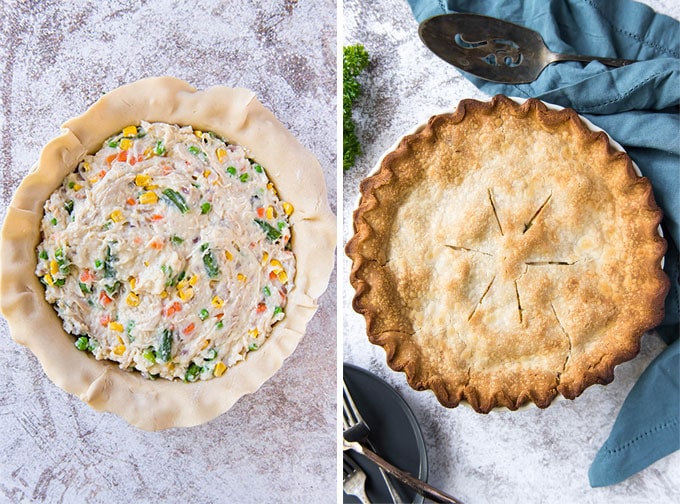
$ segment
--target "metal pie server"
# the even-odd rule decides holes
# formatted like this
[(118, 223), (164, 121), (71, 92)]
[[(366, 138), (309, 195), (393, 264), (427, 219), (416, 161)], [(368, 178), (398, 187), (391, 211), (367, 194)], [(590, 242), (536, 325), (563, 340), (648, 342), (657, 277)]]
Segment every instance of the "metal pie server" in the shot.
[(534, 81), (547, 65), (561, 61), (579, 61), (583, 62), (598, 61), (608, 66), (619, 67), (636, 62), (630, 60), (555, 53), (549, 50), (539, 33), (528, 28), (496, 18), (474, 14), (456, 14), (437, 15), (422, 22), (419, 27), (420, 38), (426, 46), (442, 59), (466, 72), (490, 81), (502, 83), (525, 83)]

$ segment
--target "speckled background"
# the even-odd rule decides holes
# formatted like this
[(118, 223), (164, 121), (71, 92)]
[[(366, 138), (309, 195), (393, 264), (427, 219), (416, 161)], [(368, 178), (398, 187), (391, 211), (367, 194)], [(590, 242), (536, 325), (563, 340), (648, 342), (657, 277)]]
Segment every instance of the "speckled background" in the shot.
[[(394, 373), (386, 366), (384, 351), (366, 341), (364, 319), (352, 311), (350, 303), (354, 292), (346, 280), (351, 263), (346, 258), (342, 260), (344, 360), (368, 369), (392, 384), (411, 406), (422, 428), (429, 456), (430, 482), (469, 503), (501, 502), (570, 503), (661, 503), (680, 502), (680, 453), (676, 452), (622, 483), (611, 487), (590, 489), (586, 473), (594, 456), (607, 437), (619, 408), (638, 377), (664, 346), (656, 335), (644, 336), (641, 354), (632, 361), (617, 367), (615, 381), (606, 387), (592, 386), (575, 401), (560, 401), (544, 411), (533, 407), (517, 412), (500, 411), (481, 416), (465, 406), (450, 410), (441, 407), (431, 392), (417, 392), (410, 389), (402, 373)], [(372, 57), (370, 68), (362, 78), (366, 92), (359, 101), (355, 116), (364, 154), (353, 169), (344, 175), (343, 200), (344, 243), (351, 237), (351, 214), (357, 203), (358, 185), (385, 151), (405, 132), (434, 114), (453, 107), (462, 98), (489, 98), (462, 77), (458, 71), (429, 52), (419, 40), (416, 23), (405, 0), (344, 0), (344, 44), (363, 42)], [(680, 3), (674, 0), (648, 0), (647, 4), (676, 19), (680, 17)]]
[[(141, 77), (167, 75), (181, 78), (202, 89), (216, 84), (248, 87), (322, 162), (333, 210), (336, 200), (336, 4), (333, 0), (223, 1), (216, 0), (4, 1), (0, 5), (0, 104), (0, 167), (2, 178), (0, 217), (4, 219), (6, 208), (17, 185), (36, 159), (42, 146), (59, 132), (59, 124), (82, 112), (104, 92)], [(242, 398), (230, 411), (204, 426), (153, 433), (140, 432), (113, 414), (98, 413), (49, 382), (32, 353), (12, 341), (5, 320), (0, 321), (0, 503), (197, 502), (333, 502), (336, 495), (335, 391), (336, 387), (336, 293), (334, 274), (329, 288), (320, 300), (320, 308), (301, 344), (279, 372), (256, 393)]]

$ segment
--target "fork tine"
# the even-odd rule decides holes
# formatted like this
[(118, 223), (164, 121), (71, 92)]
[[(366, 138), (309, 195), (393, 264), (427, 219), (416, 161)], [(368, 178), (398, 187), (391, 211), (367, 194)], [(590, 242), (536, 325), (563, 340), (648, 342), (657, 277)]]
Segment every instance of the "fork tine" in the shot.
[(364, 421), (360, 414), (354, 402), (346, 384), (343, 378), (343, 414), (348, 416), (349, 427)]

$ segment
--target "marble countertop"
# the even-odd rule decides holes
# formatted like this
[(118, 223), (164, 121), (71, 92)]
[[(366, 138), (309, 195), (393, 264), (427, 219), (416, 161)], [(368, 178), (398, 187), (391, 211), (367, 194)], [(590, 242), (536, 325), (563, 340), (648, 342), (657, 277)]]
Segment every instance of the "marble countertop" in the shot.
[[(431, 483), (469, 503), (490, 502), (546, 502), (585, 503), (678, 502), (680, 498), (680, 452), (670, 455), (618, 485), (594, 489), (589, 487), (587, 471), (597, 451), (608, 436), (617, 413), (628, 392), (647, 365), (665, 346), (656, 335), (643, 337), (641, 354), (633, 360), (616, 368), (616, 380), (606, 387), (596, 385), (589, 388), (575, 401), (561, 400), (544, 411), (534, 407), (518, 412), (500, 411), (481, 416), (465, 405), (449, 411), (440, 406), (431, 392), (417, 392), (408, 387), (403, 374), (391, 371), (387, 366), (383, 349), (370, 344), (365, 335), (365, 321), (351, 309), (352, 288), (348, 286), (342, 291), (343, 359), (369, 370), (392, 384), (412, 408), (421, 426), (428, 452)], [(429, 52), (419, 40), (416, 23), (405, 0), (346, 0), (344, 6), (344, 44), (363, 43), (371, 56), (371, 68), (362, 76), (365, 92), (356, 106), (357, 129), (364, 152), (354, 168), (343, 175), (343, 244), (351, 237), (352, 212), (358, 200), (358, 185), (385, 151), (404, 133), (434, 114), (452, 108), (462, 98), (488, 99), (451, 66)], [(680, 18), (680, 4), (669, 0), (648, 0), (648, 4), (663, 13)], [(346, 257), (341, 262), (341, 276), (344, 287), (351, 264)]]
[[(336, 362), (336, 280), (335, 273), (303, 340), (278, 373), (253, 394), (241, 398), (230, 411), (203, 426), (152, 433), (140, 431), (113, 414), (97, 412), (52, 384), (31, 352), (12, 341), (4, 318), (0, 323), (0, 503), (217, 502), (333, 502), (336, 496), (336, 370), (331, 364)], [(4, 219), (6, 208), (17, 185), (37, 159), (41, 147), (59, 132), (60, 123), (82, 112), (103, 93), (138, 78), (161, 75), (177, 76), (202, 89), (217, 84), (250, 88), (322, 163), (333, 211), (336, 203), (336, 3), (332, 0), (285, 0), (270, 5), (255, 0), (237, 1), (203, 0), (138, 0), (57, 2), (11, 0), (0, 3), (0, 46), (4, 47), (0, 75), (0, 168), (2, 175), (0, 218)]]

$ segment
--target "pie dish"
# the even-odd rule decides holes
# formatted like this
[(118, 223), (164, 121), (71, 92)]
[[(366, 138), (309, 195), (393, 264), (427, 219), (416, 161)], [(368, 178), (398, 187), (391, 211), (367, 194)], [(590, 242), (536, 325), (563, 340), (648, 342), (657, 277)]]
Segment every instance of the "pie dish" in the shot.
[(356, 291), (352, 307), (366, 318), (369, 341), (385, 348), (389, 367), (405, 373), (410, 386), (418, 390), (431, 389), (443, 406), (454, 407), (464, 400), (482, 414), (500, 405), (514, 410), (529, 401), (546, 408), (558, 393), (572, 400), (591, 384), (611, 382), (615, 366), (637, 355), (641, 335), (662, 321), (664, 300), (669, 284), (660, 264), (667, 245), (657, 230), (662, 214), (654, 200), (650, 183), (636, 173), (629, 157), (611, 146), (605, 132), (592, 132), (572, 109), (552, 110), (533, 98), (521, 104), (499, 94), (489, 102), (463, 100), (454, 113), (433, 116), (425, 127), (406, 137), (382, 159), (377, 172), (362, 182), (360, 203), (354, 214), (355, 234), (345, 248), (352, 261), (350, 280)]
[(297, 345), (317, 307), (316, 300), (326, 288), (334, 262), (335, 218), (328, 205), (324, 180), (318, 161), (259, 103), (251, 91), (217, 86), (200, 92), (182, 80), (164, 77), (144, 79), (111, 91), (80, 116), (65, 122), (61, 135), (45, 145), (38, 162), (20, 184), (7, 211), (0, 248), (1, 307), (14, 339), (32, 350), (53, 382), (98, 410), (112, 411), (142, 429), (154, 430), (205, 423), (229, 409), (239, 397), (252, 392), (274, 374)]

